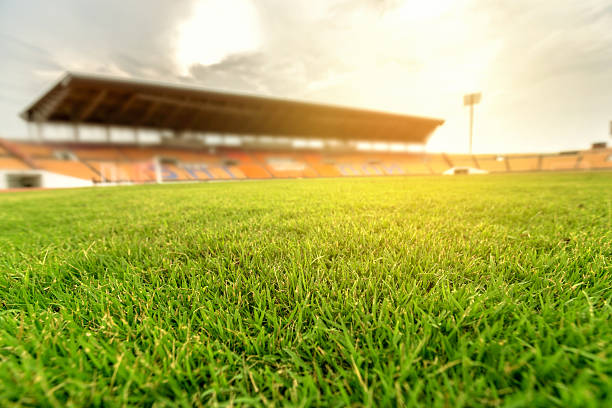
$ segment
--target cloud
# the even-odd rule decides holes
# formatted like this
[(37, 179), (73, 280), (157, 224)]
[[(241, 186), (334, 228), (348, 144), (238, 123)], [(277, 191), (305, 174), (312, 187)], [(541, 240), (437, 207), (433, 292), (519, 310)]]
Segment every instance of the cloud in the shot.
[(0, 73), (8, 92), (3, 95), (0, 119), (16, 132), (19, 124), (16, 113), (64, 70), (88, 71), (169, 81), (176, 80), (216, 89), (293, 98), (443, 117), (448, 123), (432, 138), (431, 149), (452, 151), (466, 148), (467, 115), (461, 104), (462, 93), (481, 89), (484, 98), (477, 112), (476, 149), (490, 151), (550, 150), (583, 147), (605, 135), (609, 113), (609, 67), (612, 62), (612, 8), (607, 0), (559, 0), (555, 2), (469, 0), (425, 2), (410, 0), (252, 0), (262, 33), (257, 47), (248, 52), (231, 52), (213, 64), (195, 64), (185, 71), (176, 59), (181, 24), (189, 20), (196, 1), (112, 0), (96, 3), (67, 0), (22, 2), (14, 0), (0, 2), (0, 53), (5, 56)]

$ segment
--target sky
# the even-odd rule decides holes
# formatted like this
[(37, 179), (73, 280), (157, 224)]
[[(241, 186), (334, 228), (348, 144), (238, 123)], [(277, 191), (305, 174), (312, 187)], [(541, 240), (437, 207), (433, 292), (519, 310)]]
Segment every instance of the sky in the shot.
[(551, 152), (588, 148), (592, 142), (609, 141), (612, 109), (612, 0), (603, 0), (284, 0), (0, 0), (0, 137), (25, 137), (28, 130), (17, 114), (68, 71), (72, 71), (195, 84), (212, 89), (350, 106), (446, 119), (446, 123), (435, 132), (427, 146), (428, 151), (468, 152), (469, 111), (463, 104), (463, 94), (482, 91), (482, 102), (475, 107), (474, 153)]

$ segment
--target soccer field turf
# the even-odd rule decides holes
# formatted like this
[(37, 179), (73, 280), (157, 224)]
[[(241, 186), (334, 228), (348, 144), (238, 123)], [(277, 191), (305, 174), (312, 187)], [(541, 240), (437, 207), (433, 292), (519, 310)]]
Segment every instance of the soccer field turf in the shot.
[(0, 194), (0, 406), (21, 405), (218, 405), (513, 406), (612, 406), (612, 172), (451, 177), (330, 179), (140, 186)]

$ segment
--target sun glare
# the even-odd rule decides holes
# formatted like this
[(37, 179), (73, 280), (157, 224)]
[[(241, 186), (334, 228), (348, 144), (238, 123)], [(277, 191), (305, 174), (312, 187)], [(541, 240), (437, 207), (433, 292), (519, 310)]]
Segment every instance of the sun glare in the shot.
[(190, 67), (196, 64), (209, 65), (217, 63), (232, 54), (254, 50), (259, 47), (261, 40), (257, 12), (250, 0), (201, 0), (194, 8), (192, 16), (179, 27), (179, 32), (176, 59), (183, 73), (187, 73)]
[(407, 0), (393, 12), (398, 17), (404, 20), (410, 20), (417, 19), (421, 20), (438, 16), (449, 10), (453, 6), (454, 0), (433, 0), (429, 1), (411, 0)]

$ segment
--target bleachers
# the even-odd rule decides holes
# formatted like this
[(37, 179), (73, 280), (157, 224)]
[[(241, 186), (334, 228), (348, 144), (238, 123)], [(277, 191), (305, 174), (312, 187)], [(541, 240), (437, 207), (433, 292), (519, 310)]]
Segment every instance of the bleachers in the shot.
[(478, 168), (478, 164), (472, 155), (449, 155), (448, 158), (452, 165), (452, 167), (461, 167)]
[(263, 166), (256, 164), (242, 164), (234, 167), (238, 168), (247, 178), (256, 179), (265, 179), (273, 177)]
[(232, 177), (232, 178), (237, 179), (244, 179), (248, 178), (242, 170), (237, 166), (228, 166), (224, 168), (228, 171)]
[(274, 177), (279, 178), (292, 178), (313, 177), (317, 177), (318, 173), (309, 166), (304, 156), (294, 152), (259, 152), (255, 153), (252, 153), (253, 159), (251, 162), (256, 163), (261, 163), (267, 172)]
[(12, 144), (14, 149), (18, 152), (24, 156), (31, 159), (38, 158), (48, 158), (53, 156), (54, 147), (44, 144), (37, 143), (33, 143), (13, 142)]
[(575, 169), (578, 163), (579, 154), (574, 154), (570, 155), (562, 155), (546, 156), (542, 156), (541, 166), (541, 170), (568, 170)]
[(182, 167), (175, 164), (163, 163), (161, 166), (161, 174), (162, 180), (167, 181), (185, 181), (194, 180), (190, 173)]
[(508, 171), (507, 163), (507, 159), (503, 156), (491, 155), (481, 155), (479, 156), (475, 156), (480, 169), (485, 170), (491, 172), (504, 172)]
[(587, 151), (581, 153), (579, 162), (577, 168), (587, 170), (596, 169), (608, 169), (612, 168), (612, 149), (599, 149), (597, 150)]
[(157, 155), (154, 149), (143, 147), (120, 147), (118, 149), (123, 157), (124, 157), (128, 160), (137, 161), (148, 161), (152, 160)]
[(525, 171), (536, 171), (540, 170), (540, 156), (533, 155), (529, 156), (525, 155), (510, 155), (506, 157), (510, 171), (518, 171), (516, 172)]
[(138, 183), (153, 182), (157, 180), (156, 165), (157, 159), (161, 163), (160, 174), (162, 181), (175, 182), (246, 179), (333, 177), (369, 177), (440, 174), (452, 167), (474, 167), (491, 172), (518, 172), (568, 170), (612, 169), (612, 149), (600, 149), (568, 154), (551, 155), (519, 154), (501, 156), (493, 155), (454, 155), (399, 152), (342, 152), (307, 150), (303, 151), (264, 151), (242, 150), (235, 148), (199, 149), (175, 148), (163, 146), (92, 145), (72, 143), (64, 145), (58, 143), (48, 144), (0, 141), (0, 170), (42, 170), (95, 182), (125, 182)]
[(120, 161), (128, 159), (121, 154), (120, 150), (116, 148), (110, 147), (97, 147), (85, 147), (71, 148), (71, 151), (81, 160), (93, 160), (116, 161)]
[(405, 174), (412, 175), (424, 175), (431, 174), (432, 172), (425, 159), (422, 155), (418, 155), (412, 156), (408, 155), (403, 157), (397, 161), (401, 169), (405, 171)]
[(22, 161), (13, 157), (9, 157), (4, 156), (0, 157), (0, 169), (11, 170), (25, 170), (30, 169), (30, 167)]
[(97, 182), (101, 181), (100, 175), (82, 162), (69, 160), (49, 159), (39, 159), (34, 161), (37, 168), (51, 172), (64, 175), (82, 179), (85, 180), (94, 180)]
[(452, 167), (446, 158), (444, 154), (429, 154), (425, 160), (427, 165), (430, 169), (432, 173), (436, 174), (440, 174)]
[(337, 167), (334, 159), (322, 156), (321, 154), (310, 153), (304, 155), (304, 161), (321, 177), (338, 177), (342, 176), (341, 172)]
[(99, 174), (101, 181), (110, 182), (150, 182), (156, 180), (153, 164), (148, 162), (124, 162), (102, 161), (87, 161), (87, 164)]

